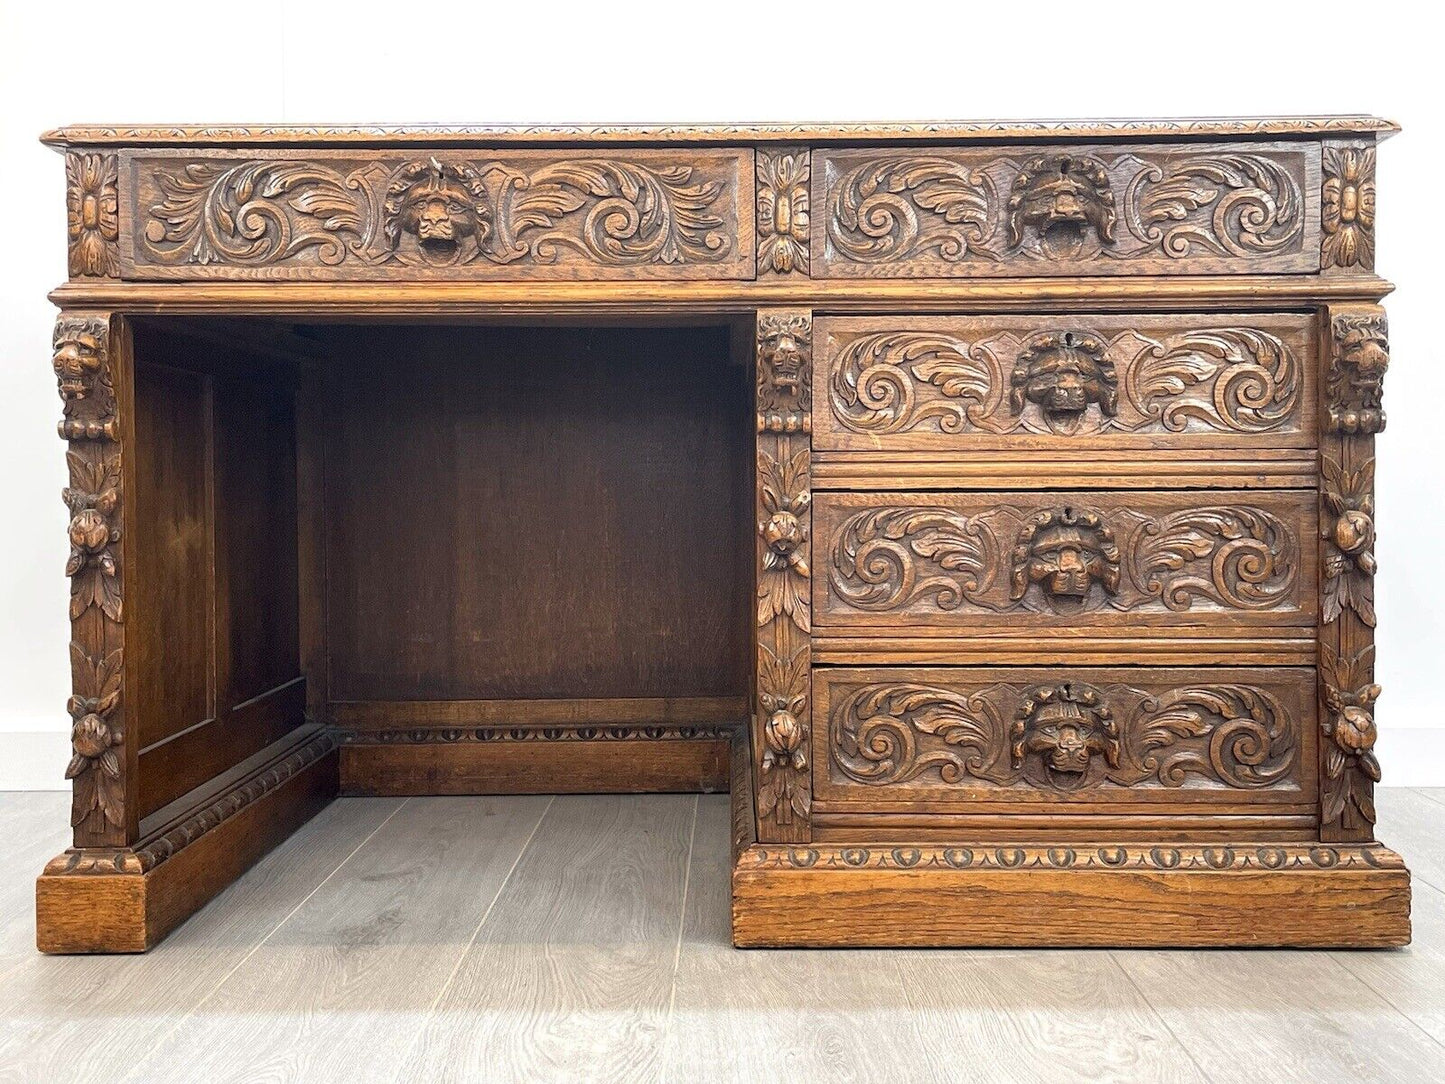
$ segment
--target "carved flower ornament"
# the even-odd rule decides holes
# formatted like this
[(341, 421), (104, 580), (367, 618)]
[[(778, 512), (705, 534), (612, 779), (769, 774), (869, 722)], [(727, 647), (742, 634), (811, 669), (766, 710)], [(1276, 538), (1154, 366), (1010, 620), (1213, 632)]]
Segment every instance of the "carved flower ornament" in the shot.
[(1375, 171), (1375, 153), (1373, 149), (1360, 147), (1326, 147), (1323, 156), (1323, 166), (1326, 177), (1322, 192), (1323, 263), (1326, 267), (1360, 265), (1373, 268), (1374, 257)]

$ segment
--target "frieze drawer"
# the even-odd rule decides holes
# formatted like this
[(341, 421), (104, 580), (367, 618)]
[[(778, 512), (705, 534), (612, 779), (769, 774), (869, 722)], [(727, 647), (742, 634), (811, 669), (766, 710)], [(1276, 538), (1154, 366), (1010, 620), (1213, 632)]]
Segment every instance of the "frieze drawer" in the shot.
[(817, 149), (813, 152), (811, 262), (813, 277), (965, 277), (988, 276), (1213, 274), (1318, 271), (1320, 267), (1321, 152), (1318, 146), (1284, 143), (1249, 144), (1012, 148)]
[(1314, 670), (1309, 668), (910, 668), (821, 668), (814, 672), (815, 719), (816, 798), (826, 801), (925, 802), (1126, 802), (1307, 803), (1314, 799), (1317, 729)]
[(813, 578), (814, 626), (904, 626), (1033, 628), (1067, 630), (1135, 626), (1313, 626), (1316, 621), (1318, 518), (1314, 491), (1223, 491), (960, 493), (816, 493), (812, 508), (817, 570)]
[(141, 279), (509, 279), (604, 280), (633, 279), (751, 279), (755, 267), (753, 155), (749, 150), (599, 148), (569, 151), (306, 152), (130, 151), (121, 153), (121, 277)]
[(1088, 449), (1150, 450), (1237, 447), (1308, 448), (1316, 445), (1315, 319), (1303, 314), (1121, 316), (1086, 314), (924, 317), (819, 317), (815, 322), (812, 436), (816, 449), (944, 451), (970, 449), (1077, 451)]

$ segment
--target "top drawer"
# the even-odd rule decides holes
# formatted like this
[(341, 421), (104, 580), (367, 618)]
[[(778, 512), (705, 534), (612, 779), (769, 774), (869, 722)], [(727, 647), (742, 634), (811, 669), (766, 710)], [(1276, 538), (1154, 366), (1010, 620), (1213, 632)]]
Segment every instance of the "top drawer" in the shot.
[(814, 278), (1309, 273), (1319, 270), (1321, 151), (1315, 143), (1249, 143), (1245, 144), (983, 148), (817, 149), (813, 150), (811, 264)]

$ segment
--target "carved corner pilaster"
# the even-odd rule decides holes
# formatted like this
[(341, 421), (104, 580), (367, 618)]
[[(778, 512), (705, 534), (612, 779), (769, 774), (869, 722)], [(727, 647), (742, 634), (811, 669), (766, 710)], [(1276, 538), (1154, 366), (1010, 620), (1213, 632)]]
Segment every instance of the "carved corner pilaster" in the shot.
[(70, 151), (66, 154), (68, 269), (70, 277), (119, 277), (118, 247), (119, 229), (118, 155), (111, 153)]
[(1323, 356), (1326, 360), (1321, 442), (1321, 615), (1319, 671), (1321, 743), (1320, 778), (1322, 838), (1329, 843), (1372, 840), (1375, 818), (1372, 786), (1380, 780), (1380, 768), (1373, 751), (1377, 734), (1372, 708), (1381, 691), (1373, 682), (1375, 610), (1374, 438), (1386, 425), (1381, 393), (1389, 356), (1385, 312), (1377, 305), (1331, 306), (1325, 313)]
[(1322, 148), (1321, 231), (1321, 269), (1328, 273), (1372, 272), (1375, 265), (1375, 214), (1376, 186), (1375, 177), (1376, 145), (1373, 139), (1361, 141), (1326, 141)]
[(73, 783), (72, 823), (77, 848), (117, 848), (135, 841), (137, 813), (132, 798), (136, 747), (127, 723), (125, 698), (123, 510), (124, 496), (122, 424), (129, 377), (119, 346), (129, 331), (107, 312), (70, 312), (59, 315), (53, 339), (53, 365), (64, 410), (58, 433), (66, 441), (69, 484), (61, 493), (69, 513), (67, 574), (70, 584), (72, 694), (67, 705), (72, 724), (72, 756), (64, 775)]
[(810, 150), (805, 147), (767, 147), (756, 150), (757, 229), (758, 245), (757, 264), (759, 276), (782, 275), (809, 275), (809, 212), (811, 169)]
[(757, 561), (756, 698), (752, 741), (759, 841), (767, 842), (805, 842), (811, 839), (811, 768), (810, 761), (811, 705), (811, 529), (810, 436), (812, 323), (808, 310), (760, 310), (757, 321)]

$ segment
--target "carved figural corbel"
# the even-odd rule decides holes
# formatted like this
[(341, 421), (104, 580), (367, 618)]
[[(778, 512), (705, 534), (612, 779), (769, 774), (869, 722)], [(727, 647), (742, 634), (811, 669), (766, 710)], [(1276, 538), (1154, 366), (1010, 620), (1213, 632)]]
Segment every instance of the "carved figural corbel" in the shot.
[(1085, 683), (1065, 683), (1057, 685), (1037, 686), (1025, 692), (1012, 724), (1010, 748), (1013, 766), (1034, 783), (1064, 790), (1076, 788), (1086, 780), (1094, 756), (1102, 757), (1109, 768), (1119, 769), (1121, 761), (1120, 729), (1100, 690)]
[(468, 166), (441, 162), (434, 158), (404, 164), (395, 174), (387, 187), (384, 208), (384, 233), (391, 252), (396, 253), (407, 238), (415, 242), (415, 250), (426, 263), (437, 265), (468, 262), (482, 254), (483, 245), (491, 231), (491, 211), (489, 198), (480, 175)]
[(66, 155), (68, 259), (69, 274), (73, 277), (116, 277), (118, 273), (117, 251), (119, 234), (118, 164), (116, 154), (72, 153)]
[(1321, 456), (1324, 513), (1320, 530), (1326, 543), (1323, 573), (1323, 620), (1328, 623), (1337, 620), (1345, 608), (1354, 611), (1365, 625), (1375, 627), (1376, 619), (1373, 603), (1373, 580), (1377, 565), (1373, 552), (1375, 540), (1373, 488), (1375, 464), (1370, 458), (1356, 471), (1348, 471), (1328, 456)]
[(1056, 609), (1067, 612), (1082, 607), (1096, 583), (1108, 594), (1116, 593), (1121, 582), (1120, 551), (1113, 533), (1098, 513), (1066, 507), (1046, 510), (1035, 515), (1022, 529), (1013, 552), (1010, 599), (1021, 600), (1033, 584), (1040, 584), (1046, 600)]
[(1326, 644), (1321, 644), (1321, 680), (1326, 711), (1321, 726), (1326, 743), (1322, 803), (1322, 814), (1326, 821), (1339, 820), (1348, 805), (1370, 824), (1376, 821), (1371, 784), (1381, 780), (1380, 766), (1373, 751), (1377, 734), (1372, 709), (1381, 692), (1381, 687), (1370, 681), (1375, 646), (1369, 645), (1353, 657), (1342, 658)]
[(71, 651), (76, 693), (69, 699), (67, 707), (73, 721), (72, 732), (73, 754), (65, 773), (66, 778), (73, 781), (72, 825), (78, 825), (97, 809), (109, 824), (118, 827), (123, 823), (123, 784), (119, 750), (123, 743), (123, 733), (111, 723), (120, 700), (122, 688), (122, 653), (118, 649), (101, 658), (89, 657), (79, 643), (71, 642)]
[(758, 268), (761, 273), (786, 274), (797, 272), (809, 274), (809, 194), (810, 170), (809, 152), (805, 149), (789, 148), (774, 150), (759, 149), (756, 153)]
[(1339, 312), (1331, 320), (1331, 359), (1327, 382), (1329, 429), (1347, 435), (1371, 435), (1384, 431), (1387, 418), (1382, 407), (1383, 382), (1389, 363), (1388, 328), (1384, 312), (1375, 309), (1365, 312)]
[(115, 399), (108, 363), (108, 323), (103, 317), (63, 316), (57, 321), (53, 341), (53, 365), (63, 406), (64, 417), (57, 427), (61, 437), (70, 440), (116, 440)]
[(758, 623), (764, 626), (776, 616), (785, 615), (803, 632), (810, 632), (811, 624), (806, 596), (809, 586), (808, 535), (803, 518), (811, 503), (808, 475), (808, 449), (802, 449), (780, 463), (764, 452), (759, 453), (760, 497), (767, 517), (758, 524), (765, 547), (759, 584)]
[(71, 450), (67, 455), (72, 483), (62, 491), (62, 497), (72, 515), (67, 530), (71, 549), (65, 572), (71, 580), (70, 617), (77, 618), (93, 605), (98, 607), (113, 621), (122, 621), (122, 598), (114, 545), (119, 541), (120, 533), (111, 520), (119, 506), (120, 464), (118, 456), (102, 456), (92, 459)]
[(1374, 268), (1374, 225), (1376, 194), (1375, 177), (1375, 151), (1373, 147), (1360, 145), (1328, 146), (1323, 149), (1322, 164), (1325, 179), (1322, 188), (1321, 225), (1322, 229), (1321, 262), (1324, 268), (1357, 266), (1365, 271)]
[(1065, 332), (1039, 335), (1028, 341), (1018, 353), (1011, 376), (1010, 405), (1015, 415), (1021, 414), (1029, 402), (1039, 407), (1046, 425), (1052, 432), (1065, 435), (1077, 432), (1090, 405), (1097, 405), (1102, 415), (1113, 418), (1118, 412), (1118, 384), (1114, 363), (1105, 356), (1106, 344), (1094, 335)]
[(801, 774), (808, 768), (806, 748), (807, 729), (803, 721), (806, 712), (809, 666), (807, 652), (800, 649), (784, 659), (763, 645), (760, 649), (759, 684), (760, 705), (766, 717), (763, 723), (764, 746), (761, 763), (761, 778), (758, 790), (759, 814), (764, 817), (774, 816), (780, 824), (790, 824), (794, 815), (806, 816), (810, 807), (809, 792), (802, 784)]
[(1014, 179), (1007, 205), (1008, 244), (1015, 249), (1022, 245), (1029, 229), (1036, 231), (1041, 249), (1050, 256), (1065, 258), (1077, 255), (1082, 249), (1090, 227), (1103, 245), (1114, 244), (1117, 216), (1107, 168), (1094, 158), (1065, 155), (1042, 155), (1029, 159)]
[(810, 432), (812, 387), (811, 322), (807, 315), (796, 313), (764, 314), (759, 320), (757, 374), (757, 405), (759, 430), (767, 432)]

